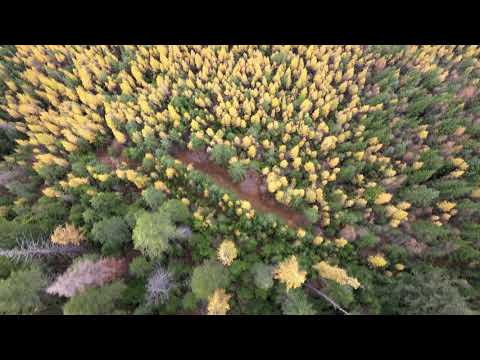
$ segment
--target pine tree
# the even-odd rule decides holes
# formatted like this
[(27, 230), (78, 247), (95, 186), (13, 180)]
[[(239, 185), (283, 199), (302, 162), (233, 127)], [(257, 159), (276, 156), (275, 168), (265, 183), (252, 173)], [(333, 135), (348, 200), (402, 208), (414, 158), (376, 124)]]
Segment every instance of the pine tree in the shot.
[(222, 265), (214, 261), (207, 261), (194, 269), (191, 280), (191, 287), (193, 292), (198, 299), (206, 300), (218, 288), (226, 288), (229, 283), (229, 279), (228, 274)]
[(282, 303), (282, 313), (285, 315), (315, 315), (316, 313), (312, 305), (309, 301), (305, 292), (299, 289), (291, 291), (286, 295), (284, 300)]
[(34, 266), (29, 269), (15, 271), (6, 279), (0, 279), (0, 314), (9, 315), (19, 315), (32, 314), (37, 312), (42, 308), (42, 304), (40, 294), (43, 289), (47, 284), (46, 276), (44, 276), (39, 268)]
[(121, 314), (124, 312), (117, 310), (118, 303), (126, 289), (126, 285), (120, 280), (100, 287), (90, 288), (70, 298), (68, 302), (64, 305), (63, 310), (64, 315), (104, 315)]

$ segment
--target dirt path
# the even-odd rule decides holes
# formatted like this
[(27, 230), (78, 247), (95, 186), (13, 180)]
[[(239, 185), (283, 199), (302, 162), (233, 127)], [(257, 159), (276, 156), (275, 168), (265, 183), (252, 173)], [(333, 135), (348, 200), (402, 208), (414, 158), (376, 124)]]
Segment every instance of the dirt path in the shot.
[(216, 184), (234, 193), (242, 200), (248, 200), (256, 211), (263, 213), (273, 213), (282, 219), (291, 227), (299, 227), (307, 225), (307, 220), (303, 214), (279, 203), (268, 194), (263, 194), (261, 190), (261, 182), (257, 174), (253, 172), (249, 172), (244, 180), (240, 183), (235, 183), (231, 178), (226, 169), (216, 164), (212, 161), (208, 159), (208, 154), (185, 150), (174, 153), (174, 157), (186, 164), (191, 164), (195, 169), (204, 173), (213, 179)]

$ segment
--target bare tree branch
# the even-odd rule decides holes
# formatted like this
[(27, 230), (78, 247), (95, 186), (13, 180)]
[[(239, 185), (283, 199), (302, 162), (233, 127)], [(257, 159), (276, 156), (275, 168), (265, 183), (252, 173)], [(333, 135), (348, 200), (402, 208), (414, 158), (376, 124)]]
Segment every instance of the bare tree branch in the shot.
[(151, 276), (149, 277), (147, 285), (147, 293), (148, 303), (154, 304), (158, 302), (163, 303), (167, 301), (169, 297), (171, 291), (174, 287), (172, 274), (170, 273), (161, 266), (157, 265)]
[(38, 258), (50, 256), (61, 256), (74, 257), (84, 250), (82, 247), (69, 245), (57, 245), (50, 242), (44, 237), (40, 237), (35, 240), (32, 236), (24, 235), (17, 239), (17, 246), (16, 248), (5, 250), (0, 248), (0, 256), (4, 256), (18, 262), (23, 261), (28, 262), (35, 258)]
[(326, 300), (335, 308), (339, 310), (345, 315), (351, 315), (341, 307), (338, 304), (325, 294), (319, 290), (308, 284), (306, 284), (306, 288), (307, 287)]

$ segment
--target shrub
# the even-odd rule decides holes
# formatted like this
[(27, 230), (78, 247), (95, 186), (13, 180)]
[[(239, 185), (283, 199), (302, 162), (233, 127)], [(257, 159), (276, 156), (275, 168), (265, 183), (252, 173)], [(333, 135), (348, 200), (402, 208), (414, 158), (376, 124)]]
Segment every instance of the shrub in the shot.
[(312, 224), (316, 223), (319, 219), (319, 215), (318, 210), (312, 207), (309, 207), (304, 209), (303, 213), (309, 223)]
[(229, 174), (235, 182), (240, 182), (244, 180), (246, 176), (247, 169), (246, 165), (237, 161), (230, 165), (228, 169)]
[(236, 152), (234, 148), (230, 146), (222, 144), (218, 144), (214, 146), (213, 145), (211, 152), (211, 156), (214, 162), (218, 164), (223, 166), (227, 166), (229, 161), (232, 157), (236, 156)]

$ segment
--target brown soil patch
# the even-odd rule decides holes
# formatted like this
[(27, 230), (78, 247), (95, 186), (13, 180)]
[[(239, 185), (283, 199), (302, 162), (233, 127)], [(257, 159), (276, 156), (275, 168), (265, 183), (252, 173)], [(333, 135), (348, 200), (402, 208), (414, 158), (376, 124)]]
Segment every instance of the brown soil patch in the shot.
[(474, 97), (476, 93), (476, 88), (473, 86), (468, 86), (461, 90), (457, 95), (466, 101), (467, 101)]
[(204, 173), (213, 179), (216, 184), (236, 194), (240, 199), (249, 201), (254, 209), (262, 213), (273, 213), (282, 219), (291, 227), (299, 227), (307, 225), (307, 220), (303, 214), (279, 203), (268, 194), (262, 194), (261, 187), (261, 181), (258, 175), (251, 171), (247, 175), (244, 181), (238, 184), (233, 181), (229, 175), (226, 169), (216, 164), (212, 161), (208, 159), (208, 154), (200, 152), (195, 152), (187, 150), (175, 152), (174, 157), (186, 164), (191, 164), (195, 169)]

